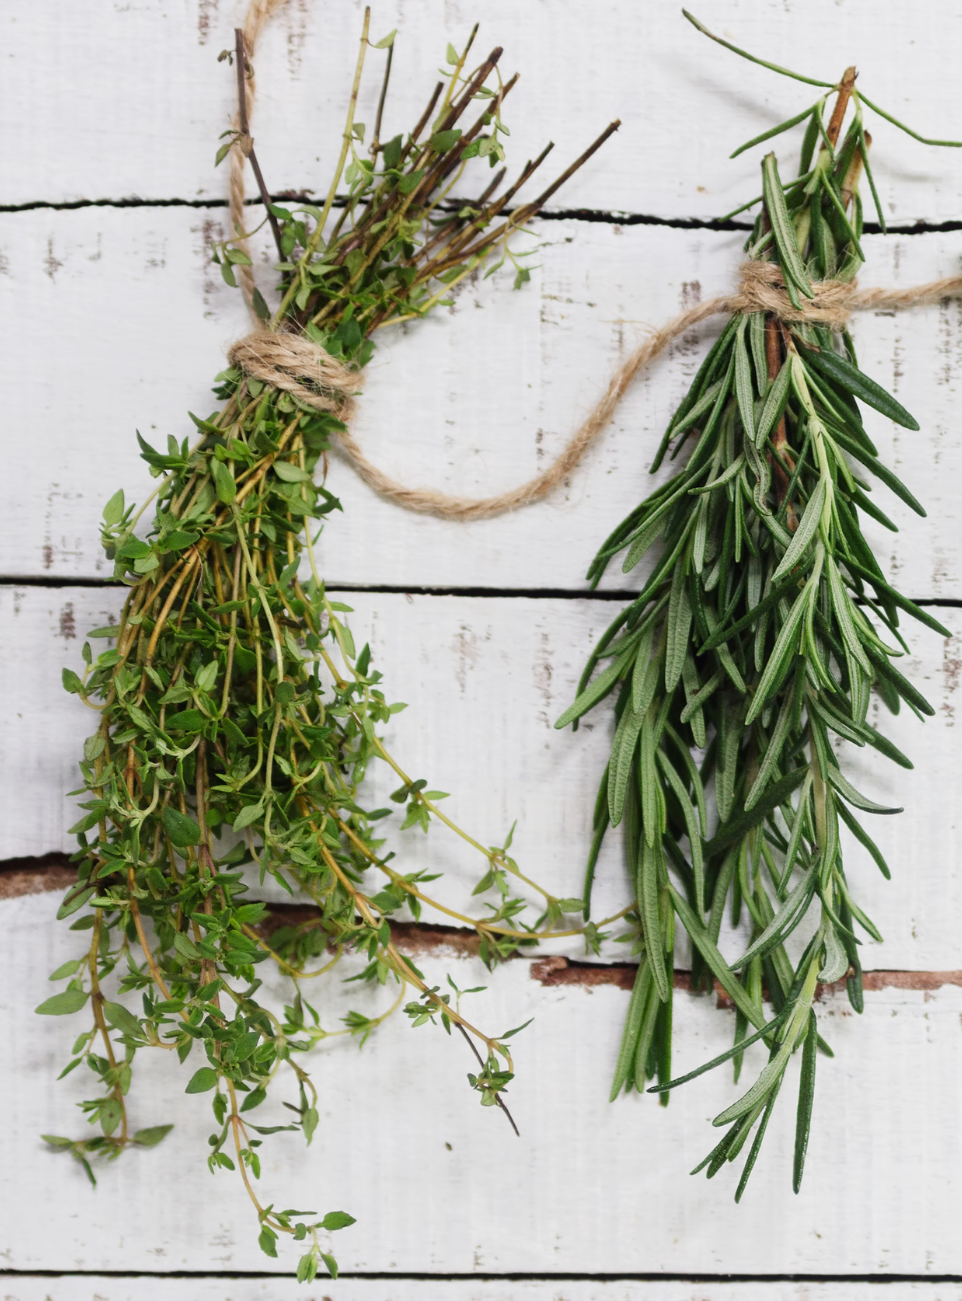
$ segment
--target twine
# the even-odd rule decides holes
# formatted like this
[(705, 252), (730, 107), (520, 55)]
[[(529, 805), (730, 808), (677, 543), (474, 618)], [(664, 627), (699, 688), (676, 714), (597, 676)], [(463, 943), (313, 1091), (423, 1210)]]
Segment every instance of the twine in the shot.
[(353, 414), (353, 395), (362, 385), (362, 376), (357, 369), (335, 358), (302, 334), (277, 333), (261, 328), (234, 343), (228, 350), (228, 361), (248, 375), (276, 388), (287, 392), (312, 409), (332, 414), (345, 423)]
[[(250, 61), (248, 74), (244, 80), (248, 127), (252, 121), (256, 87), (252, 61), (259, 37), (268, 20), (285, 5), (286, 0), (250, 0), (243, 26), (245, 51)], [(229, 210), (233, 234), (244, 231), (245, 201), (244, 166), (253, 144), (251, 135), (240, 136), (240, 116), (238, 112), (232, 120), (232, 126), (238, 133), (230, 152)], [(234, 275), (238, 278), (246, 302), (254, 320), (259, 320), (253, 308), (253, 294), (255, 286), (252, 265), (233, 264)], [(236, 241), (236, 246), (250, 258), (250, 251), (246, 237)]]
[[(361, 478), (380, 495), (413, 512), (462, 521), (485, 519), (540, 501), (565, 481), (606, 427), (636, 375), (663, 353), (675, 339), (715, 315), (755, 312), (767, 312), (788, 323), (808, 322), (842, 330), (853, 311), (906, 309), (962, 294), (962, 277), (951, 277), (911, 287), (859, 289), (855, 283), (830, 280), (814, 284), (814, 297), (794, 307), (787, 295), (779, 266), (771, 262), (747, 261), (741, 265), (739, 288), (732, 294), (697, 304), (653, 331), (613, 373), (600, 400), (568, 441), (559, 456), (544, 471), (513, 489), (484, 498), (458, 497), (433, 488), (410, 488), (391, 478), (369, 460), (349, 429), (339, 433), (339, 444)], [(360, 372), (338, 360), (301, 333), (286, 332), (270, 333), (261, 326), (229, 349), (229, 361), (250, 376), (288, 392), (311, 408), (331, 412), (347, 423), (353, 411), (353, 395), (362, 386)], [(244, 229), (244, 163), (253, 143), (249, 136), (237, 140), (231, 151), (230, 213), (235, 229)], [(251, 0), (243, 29), (248, 56), (252, 56), (261, 29), (286, 0)], [(251, 266), (234, 264), (251, 313), (254, 284)], [(248, 123), (252, 120), (255, 86), (252, 71), (245, 83)]]

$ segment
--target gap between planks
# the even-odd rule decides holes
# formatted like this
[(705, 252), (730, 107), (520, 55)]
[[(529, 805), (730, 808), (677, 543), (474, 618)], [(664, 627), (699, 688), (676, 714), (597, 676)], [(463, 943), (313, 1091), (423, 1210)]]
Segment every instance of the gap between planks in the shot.
[[(406, 1281), (432, 1283), (463, 1282), (545, 1282), (550, 1284), (569, 1282), (600, 1282), (609, 1283), (632, 1282), (714, 1284), (796, 1283), (801, 1284), (924, 1284), (929, 1285), (962, 1284), (962, 1274), (826, 1274), (804, 1273), (592, 1273), (562, 1272), (448, 1273), (339, 1271), (338, 1279), (397, 1282)], [(295, 1280), (294, 1272), (232, 1271), (41, 1270), (0, 1269), (0, 1279), (69, 1279), (74, 1278), (254, 1281), (259, 1280)]]
[[(646, 213), (578, 207), (540, 210), (535, 219), (541, 221), (568, 221), (625, 226), (650, 226), (670, 229), (701, 230), (720, 232), (751, 231), (754, 223), (721, 218), (667, 217)], [(84, 199), (58, 201), (36, 200), (13, 204), (0, 204), (0, 214), (42, 210), (71, 211), (89, 208), (169, 208), (220, 209), (228, 207), (227, 199), (142, 198), (137, 195), (118, 198)], [(865, 234), (918, 235), (959, 232), (962, 228), (962, 221), (955, 219), (937, 221), (919, 220), (901, 225), (888, 224), (884, 233), (878, 222), (866, 221), (862, 229)], [(309, 196), (286, 192), (270, 196), (274, 202), (310, 201)], [(450, 199), (442, 210), (458, 211), (465, 200)], [(336, 196), (333, 207), (344, 208), (346, 200), (344, 196)], [(260, 203), (260, 198), (247, 198), (245, 206), (257, 207)], [(515, 209), (504, 209), (504, 215), (510, 215)]]
[[(458, 597), (486, 599), (525, 599), (615, 601), (628, 603), (640, 596), (640, 590), (621, 589), (516, 588), (394, 585), (327, 582), (326, 591), (383, 595)], [(59, 589), (75, 587), (105, 590), (124, 590), (124, 585), (108, 579), (84, 577), (36, 576), (19, 577), (0, 574), (0, 587)], [(919, 607), (962, 608), (962, 598), (909, 597)], [(856, 605), (864, 604), (861, 598), (854, 597)]]
[[(66, 890), (76, 882), (76, 871), (70, 864), (67, 854), (52, 852), (41, 856), (0, 861), (0, 901), (34, 894)], [(638, 967), (630, 963), (592, 963), (551, 955), (531, 960), (530, 976), (544, 987), (569, 986), (592, 988), (610, 984), (630, 993)], [(415, 958), (434, 954), (465, 958), (478, 956), (480, 937), (472, 930), (428, 923), (390, 921), (392, 939), (402, 953)], [(863, 971), (863, 989), (868, 993), (890, 988), (928, 992), (950, 985), (962, 987), (962, 970), (942, 971), (896, 970)], [(256, 928), (266, 937), (282, 926), (304, 923), (319, 913), (313, 905), (267, 903), (268, 918)], [(673, 985), (677, 990), (694, 991), (690, 971), (675, 969)], [(845, 978), (835, 983), (817, 986), (816, 999), (820, 1000), (825, 994), (844, 992)], [(733, 1004), (717, 980), (713, 982), (717, 1005), (727, 1009)]]

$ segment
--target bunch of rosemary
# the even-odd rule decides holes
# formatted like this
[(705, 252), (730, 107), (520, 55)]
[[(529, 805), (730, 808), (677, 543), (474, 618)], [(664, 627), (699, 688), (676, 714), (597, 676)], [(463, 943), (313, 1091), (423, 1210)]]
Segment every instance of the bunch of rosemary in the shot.
[[(126, 1104), (135, 1054), (146, 1047), (167, 1050), (192, 1067), (186, 1092), (211, 1094), (215, 1122), (207, 1164), (238, 1171), (259, 1215), (261, 1249), (273, 1257), (282, 1232), (307, 1245), (297, 1275), (310, 1281), (321, 1263), (337, 1272), (317, 1235), (354, 1222), (348, 1214), (281, 1211), (261, 1203), (255, 1191), (262, 1137), (279, 1128), (254, 1123), (274, 1079), (294, 1085), (293, 1124), (309, 1144), (318, 1126), (317, 1094), (301, 1061), (307, 1049), (333, 1032), (366, 1037), (379, 1021), (352, 1012), (343, 1031), (329, 1032), (298, 984), (333, 967), (345, 950), (367, 955), (363, 979), (418, 993), (404, 1008), (416, 1025), (436, 1018), (481, 1045), (478, 1073), (468, 1077), (485, 1105), (499, 1105), (513, 1068), (506, 1038), (478, 1031), (438, 988), (429, 988), (392, 941), (389, 918), (433, 903), (418, 873), (404, 875), (383, 851), (377, 824), (390, 810), (365, 808), (358, 791), (371, 760), (384, 760), (402, 783), (391, 798), (407, 807), (404, 828), (439, 819), (475, 846), (486, 860), (479, 890), (499, 899), (483, 919), (460, 918), (477, 929), (489, 964), (557, 926), (582, 901), (558, 901), (543, 892), (546, 907), (533, 927), (516, 919), (526, 902), (512, 893), (511, 875), (527, 883), (505, 846), (487, 849), (460, 831), (436, 806), (444, 795), (409, 777), (387, 751), (377, 731), (402, 705), (388, 704), (367, 646), (358, 653), (343, 617), (350, 607), (330, 598), (316, 565), (313, 535), (341, 504), (315, 477), (339, 427), (337, 393), (328, 411), (232, 368), (217, 376), (218, 412), (194, 421), (200, 437), (156, 449), (137, 436), (158, 487), (138, 511), (113, 495), (103, 512), (103, 543), (128, 594), (118, 623), (89, 634), (115, 643), (96, 656), (85, 643), (83, 676), (64, 669), (64, 686), (100, 713), (97, 729), (85, 743), (77, 883), (58, 912), (84, 940), (84, 950), (52, 975), (67, 986), (37, 1009), (50, 1015), (89, 1010), (92, 1025), (78, 1036), (66, 1072), (91, 1069), (99, 1089), (82, 1107), (101, 1133), (81, 1140), (47, 1135), (48, 1143), (74, 1153), (93, 1178), (88, 1158), (159, 1143), (171, 1125), (131, 1131)], [(601, 141), (531, 203), (509, 208), (548, 150), (502, 192), (500, 169), (476, 202), (452, 199), (472, 158), (503, 159), (502, 104), (516, 81), (500, 82), (497, 48), (470, 73), (465, 68), (474, 33), (461, 54), (448, 46), (449, 69), (413, 130), (381, 143), (381, 121), (393, 53), (393, 33), (385, 41), (387, 65), (371, 146), (360, 153), (365, 130), (353, 117), (368, 42), (367, 13), (340, 156), (324, 205), (285, 207), (272, 202), (254, 165), (278, 247), (281, 301), (273, 316), (258, 292), (253, 306), (274, 332), (297, 332), (358, 370), (371, 358), (375, 330), (424, 315), (475, 270), (517, 260), (508, 242)], [(313, 921), (264, 934), (265, 904), (246, 900), (246, 866), (316, 903)], [(258, 1001), (258, 966), (272, 960), (293, 982), (291, 1001), (280, 1013)], [(228, 284), (250, 259), (242, 247), (248, 233), (237, 229), (214, 253)], [(238, 33), (242, 135), (246, 55)], [(151, 501), (157, 504), (145, 537), (134, 532)], [(481, 113), (466, 129), (458, 124), (479, 100)], [(364, 884), (372, 866), (380, 883)]]
[[(587, 918), (595, 864), (607, 827), (624, 822), (627, 854), (636, 892), (633, 939), (640, 960), (610, 1094), (647, 1085), (667, 1104), (669, 1089), (732, 1058), (737, 1080), (746, 1047), (762, 1040), (770, 1058), (751, 1088), (713, 1121), (728, 1131), (699, 1167), (711, 1176), (739, 1154), (757, 1127), (735, 1196), (741, 1198), (792, 1055), (801, 1049), (793, 1186), (800, 1187), (810, 1128), (817, 1050), (830, 1051), (818, 1036), (814, 1006), (817, 984), (845, 978), (853, 1009), (863, 1006), (857, 927), (881, 939), (846, 882), (839, 829), (846, 827), (889, 877), (884, 859), (862, 824), (861, 814), (893, 814), (852, 787), (833, 749), (833, 736), (874, 749), (905, 768), (912, 763), (866, 719), (873, 688), (894, 713), (904, 701), (919, 717), (934, 710), (892, 662), (909, 650), (898, 625), (901, 611), (945, 637), (948, 630), (889, 584), (863, 535), (859, 513), (896, 528), (875, 500), (871, 478), (924, 516), (917, 499), (881, 461), (861, 415), (860, 402), (907, 429), (919, 429), (911, 415), (858, 367), (850, 333), (802, 319), (819, 281), (852, 282), (863, 262), (860, 175), (867, 175), (883, 232), (886, 226), (871, 172), (861, 96), (851, 68), (835, 87), (754, 59), (775, 71), (824, 88), (817, 102), (734, 152), (804, 124), (799, 175), (784, 183), (772, 152), (762, 161), (761, 208), (745, 248), (767, 282), (784, 286), (786, 312), (740, 312), (729, 319), (671, 420), (651, 469), (687, 450), (684, 467), (642, 502), (609, 536), (588, 572), (594, 586), (616, 554), (628, 573), (661, 542), (644, 588), (607, 629), (587, 664), (576, 700), (556, 724), (563, 728), (615, 692), (616, 731), (597, 799), (585, 890)], [(672, 988), (676, 919), (691, 938), (694, 987), (710, 989), (713, 976), (730, 996), (737, 1010), (733, 1049), (680, 1079), (671, 1079)], [(747, 912), (751, 942), (730, 962), (718, 950), (726, 909), (735, 926)], [(786, 945), (815, 909), (817, 923), (797, 962), (790, 960)]]

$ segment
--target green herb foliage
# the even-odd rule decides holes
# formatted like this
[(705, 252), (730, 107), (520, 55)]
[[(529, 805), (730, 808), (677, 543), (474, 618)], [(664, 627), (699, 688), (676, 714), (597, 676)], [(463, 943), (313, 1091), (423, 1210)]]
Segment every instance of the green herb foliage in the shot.
[[(726, 1134), (699, 1167), (712, 1176), (752, 1141), (735, 1197), (741, 1199), (791, 1056), (802, 1049), (793, 1186), (800, 1187), (812, 1111), (818, 1038), (813, 1004), (818, 984), (845, 980), (852, 1007), (863, 1009), (858, 928), (878, 940), (877, 930), (853, 897), (844, 872), (840, 828), (845, 825), (889, 873), (862, 823), (863, 814), (894, 814), (855, 789), (842, 771), (833, 739), (873, 747), (904, 768), (912, 765), (867, 719), (872, 690), (896, 713), (903, 702), (921, 717), (934, 711), (892, 662), (908, 650), (898, 622), (904, 613), (945, 637), (949, 631), (890, 585), (861, 532), (862, 512), (894, 529), (872, 489), (881, 486), (924, 515), (912, 492), (880, 462), (858, 405), (862, 402), (908, 430), (919, 429), (909, 412), (859, 369), (849, 331), (786, 322), (757, 311), (729, 319), (668, 427), (652, 469), (686, 451), (684, 467), (642, 502), (610, 535), (588, 571), (594, 585), (616, 555), (627, 573), (648, 557), (651, 568), (642, 590), (603, 635), (587, 664), (576, 700), (556, 725), (573, 723), (607, 696), (613, 696), (617, 727), (595, 810), (595, 832), (585, 888), (587, 919), (596, 858), (608, 827), (622, 822), (637, 904), (630, 916), (639, 964), (612, 1087), (660, 1093), (732, 1058), (737, 1080), (746, 1048), (762, 1040), (770, 1060), (744, 1096), (714, 1119)], [(783, 183), (773, 153), (762, 160), (763, 204), (746, 247), (747, 258), (774, 264), (795, 307), (811, 299), (818, 280), (852, 281), (862, 263), (860, 173), (870, 174), (861, 100), (851, 68), (838, 86), (832, 117), (825, 122), (826, 97), (750, 144), (805, 122), (799, 178)], [(671, 1078), (672, 974), (676, 922), (691, 939), (694, 986), (708, 990), (716, 979), (735, 1003), (735, 1047), (698, 1071)], [(725, 959), (717, 946), (725, 913), (750, 925), (750, 943), (738, 957)], [(815, 910), (815, 933), (794, 964), (785, 944)], [(767, 1021), (762, 999), (770, 999), (775, 1013)]]
[[(307, 1049), (336, 1033), (366, 1039), (382, 1019), (351, 1012), (340, 1030), (324, 1028), (317, 996), (302, 993), (301, 980), (320, 976), (350, 950), (367, 958), (358, 980), (398, 988), (396, 1001), (416, 1026), (432, 1020), (458, 1029), (474, 1048), (480, 1069), (469, 1079), (484, 1105), (501, 1107), (513, 1068), (506, 1035), (482, 1034), (463, 1017), (459, 997), (428, 986), (392, 941), (391, 918), (433, 905), (422, 874), (399, 871), (378, 830), (390, 810), (365, 808), (358, 790), (373, 759), (388, 763), (400, 784), (391, 799), (407, 811), (402, 830), (442, 820), (484, 855), (484, 874), (476, 891), (494, 899), (480, 920), (440, 909), (476, 929), (489, 966), (563, 924), (563, 914), (583, 905), (546, 895), (538, 921), (522, 922), (524, 878), (505, 844), (485, 849), (438, 809), (445, 794), (408, 775), (387, 752), (377, 731), (404, 705), (389, 703), (367, 646), (356, 651), (343, 603), (331, 599), (316, 566), (314, 544), (341, 504), (316, 477), (340, 421), (232, 368), (216, 378), (220, 410), (194, 421), (200, 437), (156, 448), (137, 436), (157, 488), (138, 512), (117, 492), (103, 511), (103, 541), (117, 581), (130, 589), (118, 624), (91, 632), (82, 676), (65, 669), (63, 685), (100, 714), (84, 752), (77, 883), (61, 907), (84, 950), (52, 976), (66, 986), (37, 1009), (56, 1016), (87, 1010), (93, 1022), (77, 1039), (65, 1074), (82, 1065), (94, 1072), (98, 1092), (81, 1106), (99, 1133), (82, 1139), (46, 1136), (52, 1147), (72, 1152), (93, 1180), (90, 1157), (158, 1143), (172, 1125), (131, 1131), (126, 1102), (137, 1051), (164, 1048), (190, 1068), (185, 1093), (208, 1094), (215, 1122), (207, 1153), (209, 1169), (238, 1170), (257, 1210), (260, 1246), (272, 1258), (282, 1233), (305, 1245), (297, 1276), (309, 1282), (322, 1265), (335, 1275), (337, 1265), (320, 1236), (354, 1223), (344, 1212), (281, 1211), (259, 1199), (260, 1144), (277, 1130), (299, 1130), (308, 1144), (319, 1127), (318, 1096), (302, 1063)], [(302, 330), (333, 355), (363, 367), (379, 327), (422, 316), (468, 274), (513, 262), (519, 285), (528, 275), (507, 242), (556, 187), (510, 212), (510, 201), (541, 160), (499, 195), (500, 171), (477, 202), (449, 201), (473, 158), (502, 159), (502, 102), (513, 84), (500, 82), (497, 50), (473, 72), (465, 72), (467, 52), (448, 51), (451, 68), (414, 131), (380, 144), (380, 109), (369, 154), (357, 152), (365, 133), (353, 114), (368, 37), (366, 19), (342, 154), (324, 207), (270, 205), (282, 256), (276, 326)], [(307, 921), (271, 930), (265, 903), (245, 901), (251, 875), (313, 899), (316, 909)], [(258, 1001), (264, 962), (274, 962), (292, 981), (290, 1002), (281, 1011)], [(290, 1124), (257, 1125), (256, 1109), (287, 1086)], [(213, 253), (231, 285), (246, 233), (238, 230)], [(152, 501), (155, 514), (143, 537), (134, 530)], [(481, 115), (465, 130), (458, 123), (480, 100)], [(382, 42), (390, 68), (394, 34)], [(342, 177), (348, 194), (334, 204)]]

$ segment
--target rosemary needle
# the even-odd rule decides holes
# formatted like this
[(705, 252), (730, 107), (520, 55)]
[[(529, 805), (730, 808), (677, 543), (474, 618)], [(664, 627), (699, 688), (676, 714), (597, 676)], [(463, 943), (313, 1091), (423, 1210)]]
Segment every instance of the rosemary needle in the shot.
[[(911, 414), (858, 367), (849, 331), (797, 318), (821, 281), (852, 282), (862, 264), (860, 174), (866, 172), (883, 229), (854, 67), (835, 85), (798, 76), (722, 41), (732, 51), (777, 72), (835, 91), (831, 117), (823, 121), (828, 95), (742, 148), (805, 124), (798, 180), (783, 185), (774, 153), (762, 160), (762, 207), (746, 245), (749, 257), (771, 265), (793, 307), (789, 322), (761, 309), (733, 317), (712, 349), (668, 427), (652, 468), (657, 469), (671, 446), (689, 451), (683, 467), (614, 531), (588, 571), (594, 585), (617, 554), (627, 572), (659, 545), (660, 555), (641, 596), (605, 635), (582, 676), (578, 697), (556, 724), (564, 727), (613, 695), (617, 727), (595, 808), (595, 830), (585, 884), (586, 918), (599, 848), (609, 826), (624, 823), (627, 860), (637, 896), (630, 933), (640, 963), (615, 1071), (613, 1094), (656, 1078), (659, 1097), (702, 1070), (672, 1079), (672, 966), (676, 921), (689, 933), (695, 989), (720, 982), (736, 1004), (735, 1048), (708, 1065), (733, 1057), (737, 1080), (746, 1046), (764, 1037), (770, 1060), (739, 1101), (715, 1118), (727, 1133), (705, 1162), (709, 1177), (738, 1154), (758, 1126), (735, 1198), (740, 1200), (792, 1054), (801, 1049), (793, 1186), (801, 1185), (811, 1121), (818, 1039), (813, 1003), (817, 985), (845, 979), (852, 1007), (863, 1009), (858, 929), (881, 939), (845, 880), (840, 822), (865, 844), (887, 878), (889, 868), (861, 824), (862, 815), (895, 813), (854, 789), (833, 746), (833, 735), (912, 765), (867, 719), (873, 690), (896, 713), (902, 700), (922, 715), (934, 711), (897, 668), (900, 611), (946, 637), (949, 630), (889, 585), (861, 530), (860, 511), (890, 523), (850, 467), (854, 460), (920, 515), (925, 513), (908, 488), (877, 459), (859, 404), (908, 429), (919, 429)], [(726, 960), (717, 945), (724, 914), (750, 931), (741, 955)], [(815, 911), (815, 935), (794, 964), (785, 943)], [(595, 667), (616, 629), (625, 649), (600, 675)], [(763, 997), (773, 1002), (776, 1018), (765, 1024)], [(706, 818), (709, 797), (717, 829), (710, 836)]]

